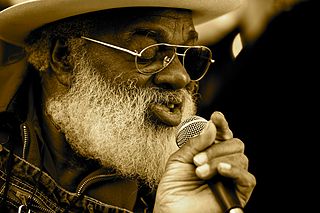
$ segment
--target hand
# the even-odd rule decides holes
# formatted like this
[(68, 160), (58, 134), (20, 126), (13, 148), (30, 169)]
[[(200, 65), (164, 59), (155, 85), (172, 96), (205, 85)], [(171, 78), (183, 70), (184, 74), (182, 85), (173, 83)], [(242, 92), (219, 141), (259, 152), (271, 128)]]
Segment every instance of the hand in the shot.
[(232, 131), (229, 129), (228, 124), (221, 112), (214, 112), (206, 127), (199, 136), (191, 139), (179, 150), (172, 155), (167, 163), (166, 170), (159, 184), (157, 192), (154, 213), (162, 212), (169, 213), (189, 213), (199, 212), (206, 213), (222, 213), (223, 211), (217, 199), (208, 186), (205, 181), (218, 174), (234, 180), (236, 193), (243, 207), (247, 203), (255, 186), (256, 182), (255, 177), (248, 172), (248, 160), (244, 153), (244, 145), (242, 141), (233, 137)]

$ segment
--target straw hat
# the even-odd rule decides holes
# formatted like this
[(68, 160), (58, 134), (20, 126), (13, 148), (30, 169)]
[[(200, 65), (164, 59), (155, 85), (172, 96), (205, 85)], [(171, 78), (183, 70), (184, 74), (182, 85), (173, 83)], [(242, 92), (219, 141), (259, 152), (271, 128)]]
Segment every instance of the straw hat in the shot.
[[(95, 11), (115, 8), (132, 7), (157, 7), (180, 8), (189, 9), (193, 11), (194, 23), (196, 28), (201, 25), (202, 31), (208, 33), (211, 29), (205, 27), (205, 23), (232, 11), (239, 9), (243, 4), (244, 0), (11, 0), (12, 6), (0, 11), (0, 39), (16, 45), (23, 46), (24, 44), (24, 40), (31, 31), (45, 24), (68, 17)], [(201, 40), (202, 32), (199, 32)], [(212, 32), (216, 31), (212, 28)]]

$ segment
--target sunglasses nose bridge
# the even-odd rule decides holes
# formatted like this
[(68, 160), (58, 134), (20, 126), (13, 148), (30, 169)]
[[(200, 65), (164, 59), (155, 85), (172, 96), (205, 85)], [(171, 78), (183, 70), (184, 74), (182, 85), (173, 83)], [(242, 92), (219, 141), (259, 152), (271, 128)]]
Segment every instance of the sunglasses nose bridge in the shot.
[(166, 67), (170, 64), (173, 59), (172, 57), (166, 56), (163, 58), (163, 64), (162, 62), (164, 69)]
[(161, 56), (160, 59), (162, 62), (162, 66), (161, 70), (165, 69), (168, 66), (174, 61), (176, 53), (176, 48), (172, 46), (164, 45), (165, 51), (164, 50), (162, 54), (161, 52)]

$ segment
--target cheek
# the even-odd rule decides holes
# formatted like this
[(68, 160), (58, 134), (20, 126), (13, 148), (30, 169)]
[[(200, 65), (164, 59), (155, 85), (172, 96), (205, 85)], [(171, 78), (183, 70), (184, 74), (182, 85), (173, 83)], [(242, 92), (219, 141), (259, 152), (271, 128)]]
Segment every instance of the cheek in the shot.
[(139, 73), (136, 68), (134, 61), (134, 58), (130, 59), (125, 58), (120, 54), (104, 53), (100, 53), (96, 51), (92, 60), (92, 64), (95, 70), (98, 72), (108, 80), (114, 81), (119, 83), (124, 82), (132, 81), (138, 86), (144, 87), (144, 86), (148, 85), (151, 80), (152, 76)]

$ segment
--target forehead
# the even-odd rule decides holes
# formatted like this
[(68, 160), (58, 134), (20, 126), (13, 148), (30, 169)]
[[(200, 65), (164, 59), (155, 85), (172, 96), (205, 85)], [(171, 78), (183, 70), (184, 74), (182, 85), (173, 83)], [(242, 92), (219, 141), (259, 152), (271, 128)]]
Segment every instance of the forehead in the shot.
[(184, 9), (168, 8), (122, 8), (120, 9), (116, 9), (104, 11), (101, 11), (95, 14), (94, 15), (93, 19), (96, 24), (94, 31), (98, 34), (111, 31), (127, 29), (144, 26), (146, 28), (151, 28), (158, 25), (173, 30), (182, 29), (191, 31), (195, 31), (192, 18), (192, 11)]

